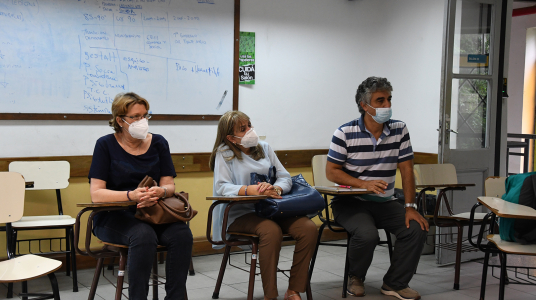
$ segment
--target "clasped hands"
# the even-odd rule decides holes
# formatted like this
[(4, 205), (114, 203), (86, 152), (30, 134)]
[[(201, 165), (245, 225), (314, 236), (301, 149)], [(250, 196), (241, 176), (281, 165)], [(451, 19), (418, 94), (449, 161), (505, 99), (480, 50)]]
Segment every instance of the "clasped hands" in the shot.
[(161, 197), (162, 198), (165, 194), (165, 190), (161, 187), (155, 186), (150, 188), (148, 187), (144, 187), (138, 188), (130, 192), (129, 196), (131, 200), (137, 202), (137, 208), (150, 207), (155, 205)]
[(280, 199), (282, 198), (278, 193), (274, 186), (267, 182), (258, 182), (256, 186), (257, 187), (256, 189), (259, 195), (265, 195), (271, 198)]

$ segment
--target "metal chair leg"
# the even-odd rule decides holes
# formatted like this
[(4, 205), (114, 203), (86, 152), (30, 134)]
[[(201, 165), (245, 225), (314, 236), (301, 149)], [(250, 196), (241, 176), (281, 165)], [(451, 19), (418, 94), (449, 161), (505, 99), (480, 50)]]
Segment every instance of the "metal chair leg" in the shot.
[(95, 295), (98, 284), (100, 277), (100, 273), (102, 270), (103, 266), (104, 258), (99, 258), (98, 260), (97, 258), (97, 263), (94, 274), (93, 280), (91, 285), (90, 292), (88, 298), (88, 300), (94, 300)]
[(490, 252), (489, 251), (485, 251), (482, 274), (481, 283), (480, 296), (479, 300), (484, 300), (485, 296), (486, 286), (487, 276), (489, 261)]
[(47, 275), (51, 283), (52, 290), (53, 294), (54, 300), (60, 300), (59, 290), (57, 281), (56, 277), (54, 273), (50, 273)]
[(306, 288), (306, 290), (307, 300), (313, 300), (311, 287), (310, 282), (308, 282)]
[(247, 300), (253, 300), (254, 284), (255, 281), (256, 265), (258, 250), (258, 243), (252, 243), (252, 244), (251, 264), (250, 269), (248, 291)]
[(219, 293), (221, 286), (226, 267), (228, 258), (230, 254), (231, 246), (226, 246), (221, 265), (216, 284), (212, 297), (212, 299), (218, 299), (219, 297)]
[(152, 284), (153, 296), (153, 300), (158, 300), (158, 260), (156, 255), (153, 264)]
[(8, 283), (8, 289), (7, 293), (6, 298), (9, 298), (7, 299), (13, 298), (13, 283)]
[[(509, 284), (509, 280), (508, 273), (506, 273), (505, 280), (505, 285), (508, 285)], [(503, 257), (499, 255), (499, 259), (501, 264), (502, 264), (502, 261)], [(496, 232), (498, 232), (497, 230)]]
[(309, 281), (310, 282), (313, 273), (317, 255), (320, 244), (323, 231), (326, 225), (326, 223), (323, 223), (319, 228), (317, 241), (314, 253), (313, 254), (310, 264), (309, 273), (308, 275)]
[(347, 232), (347, 248), (345, 258), (345, 268), (344, 272), (342, 297), (345, 298), (347, 297), (348, 280), (349, 274), (349, 262), (348, 249), (350, 242), (350, 237), (351, 239), (350, 233)]
[(23, 281), (22, 283), (21, 281), (22, 287), (21, 292), (26, 296), (22, 296), (22, 300), (28, 300), (28, 296), (25, 294), (28, 294), (28, 283), (27, 281)]
[(120, 248), (119, 252), (120, 250), (119, 269), (118, 268), (117, 284), (115, 298), (115, 300), (121, 300), (124, 280), (125, 270), (127, 259), (127, 249)]
[(387, 241), (389, 257), (390, 257), (390, 261), (392, 260), (393, 252), (392, 240), (391, 235), (386, 229), (385, 232)]
[(462, 251), (461, 246), (462, 248), (463, 232), (463, 227), (461, 224), (457, 224), (458, 230), (457, 242), (456, 247), (455, 273), (454, 284), (453, 288), (456, 290), (459, 290), (460, 273), (461, 259)]
[(77, 268), (76, 255), (74, 241), (74, 227), (71, 227), (69, 231), (70, 233), (70, 249), (71, 257), (72, 263), (71, 261), (72, 271), (73, 291), (74, 292), (78, 292), (77, 272)]
[(507, 257), (506, 253), (500, 252), (499, 255), (502, 256), (501, 268), (500, 277), (499, 299), (500, 300), (504, 300), (505, 287), (506, 281), (507, 272), (506, 268), (507, 262), (506, 256)]
[[(72, 249), (71, 246), (70, 240), (71, 235), (70, 233), (70, 229), (66, 228), (65, 230), (66, 246), (66, 276), (70, 276), (71, 266), (71, 254), (70, 250)], [(60, 239), (60, 243), (61, 245), (61, 241)], [(74, 285), (73, 288), (74, 290)]]

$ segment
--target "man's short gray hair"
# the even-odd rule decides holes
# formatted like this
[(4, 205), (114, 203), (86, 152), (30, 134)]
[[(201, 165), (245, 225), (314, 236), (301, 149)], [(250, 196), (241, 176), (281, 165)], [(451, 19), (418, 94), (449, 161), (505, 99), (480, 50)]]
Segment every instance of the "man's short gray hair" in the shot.
[(359, 110), (361, 114), (364, 114), (365, 112), (360, 103), (363, 102), (370, 105), (372, 93), (379, 91), (393, 92), (393, 89), (390, 83), (386, 78), (372, 76), (369, 77), (360, 84), (357, 90), (355, 98)]

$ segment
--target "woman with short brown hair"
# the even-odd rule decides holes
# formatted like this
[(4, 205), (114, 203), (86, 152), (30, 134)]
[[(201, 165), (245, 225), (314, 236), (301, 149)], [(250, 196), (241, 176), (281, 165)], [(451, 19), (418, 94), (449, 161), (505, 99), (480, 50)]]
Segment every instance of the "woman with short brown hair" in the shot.
[[(142, 222), (134, 217), (137, 208), (154, 206), (161, 198), (173, 195), (175, 191), (174, 178), (176, 174), (171, 158), (169, 146), (165, 138), (160, 135), (148, 133), (149, 102), (135, 93), (117, 94), (112, 105), (113, 118), (109, 123), (115, 132), (99, 138), (96, 144), (89, 174), (91, 200), (97, 202), (135, 201), (138, 205), (130, 206), (128, 210), (101, 212), (94, 216), (94, 233), (101, 241), (129, 246), (127, 266), (129, 278), (129, 299), (147, 299), (149, 279), (158, 244), (167, 247), (166, 274), (166, 299), (184, 299), (186, 288), (186, 282), (193, 242), (192, 234), (187, 224), (183, 222), (157, 225)], [(150, 175), (159, 186), (149, 188), (138, 188), (137, 186), (146, 175)]]

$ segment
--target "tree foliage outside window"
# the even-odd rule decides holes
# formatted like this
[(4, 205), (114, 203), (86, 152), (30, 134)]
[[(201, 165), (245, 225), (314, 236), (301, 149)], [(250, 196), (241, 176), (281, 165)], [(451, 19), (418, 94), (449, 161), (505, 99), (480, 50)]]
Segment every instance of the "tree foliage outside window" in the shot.
[[(477, 79), (458, 79), (458, 90), (457, 129), (458, 133), (456, 142), (456, 148), (461, 149), (474, 149), (486, 147), (486, 124), (488, 97), (488, 81)], [(483, 34), (462, 34), (460, 40), (460, 54), (482, 54), (489, 55), (490, 39), (490, 35), (487, 33)], [(488, 73), (488, 66), (482, 67), (463, 68), (459, 73), (484, 75)]]

